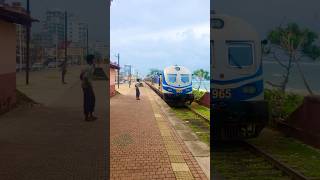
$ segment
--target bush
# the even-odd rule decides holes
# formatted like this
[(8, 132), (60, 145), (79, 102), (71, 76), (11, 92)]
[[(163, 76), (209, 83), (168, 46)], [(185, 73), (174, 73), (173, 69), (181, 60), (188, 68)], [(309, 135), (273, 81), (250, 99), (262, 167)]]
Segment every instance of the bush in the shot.
[(265, 92), (265, 99), (269, 104), (269, 111), (271, 123), (275, 121), (284, 120), (288, 118), (291, 113), (293, 113), (302, 103), (304, 98), (305, 97), (300, 95), (292, 93), (284, 93), (278, 90), (272, 90), (266, 89)]
[(192, 92), (194, 96), (195, 100), (195, 101), (199, 101), (201, 98), (206, 92), (205, 91), (197, 90), (193, 90), (193, 92)]

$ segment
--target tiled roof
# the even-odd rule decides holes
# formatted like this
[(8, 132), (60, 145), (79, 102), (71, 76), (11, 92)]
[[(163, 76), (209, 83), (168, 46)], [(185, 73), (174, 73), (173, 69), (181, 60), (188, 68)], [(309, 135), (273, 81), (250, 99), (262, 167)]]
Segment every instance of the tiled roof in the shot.
[(119, 65), (115, 63), (111, 62), (110, 64), (110, 68), (116, 69), (120, 69)]
[(36, 22), (39, 20), (34, 19), (27, 14), (27, 13), (19, 11), (13, 8), (6, 6), (0, 6), (0, 19), (9, 22), (24, 25), (31, 25), (32, 22)]

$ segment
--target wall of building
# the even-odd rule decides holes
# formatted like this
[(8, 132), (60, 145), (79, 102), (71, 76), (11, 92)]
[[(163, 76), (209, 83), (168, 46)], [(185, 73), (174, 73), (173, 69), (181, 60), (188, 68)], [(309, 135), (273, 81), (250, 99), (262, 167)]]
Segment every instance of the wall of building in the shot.
[(6, 22), (7, 21), (0, 20), (0, 40), (1, 38), (0, 45), (1, 54), (0, 61), (0, 113), (6, 111), (13, 106), (16, 102), (16, 91), (15, 93), (16, 85), (16, 28), (14, 24)]
[(116, 95), (116, 91), (115, 89), (116, 83), (115, 85), (116, 76), (117, 72), (116, 69), (110, 68), (110, 96), (112, 96)]
[(200, 99), (198, 103), (209, 108), (210, 108), (210, 92), (206, 92)]

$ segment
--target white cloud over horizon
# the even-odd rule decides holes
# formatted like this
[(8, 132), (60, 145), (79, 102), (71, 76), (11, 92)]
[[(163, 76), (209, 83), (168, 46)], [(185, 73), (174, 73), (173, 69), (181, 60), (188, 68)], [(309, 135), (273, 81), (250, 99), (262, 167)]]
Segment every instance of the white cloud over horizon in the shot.
[(185, 66), (192, 70), (200, 68), (209, 70), (210, 64), (210, 44), (210, 43), (209, 0), (177, 0), (173, 2), (166, 0), (161, 1), (143, 0), (137, 1), (129, 0), (127, 1), (115, 1), (111, 8), (111, 59), (116, 60), (113, 55), (119, 52), (121, 57), (120, 64), (132, 64), (140, 73), (145, 74), (152, 68), (157, 68), (162, 69), (167, 66), (177, 64)]

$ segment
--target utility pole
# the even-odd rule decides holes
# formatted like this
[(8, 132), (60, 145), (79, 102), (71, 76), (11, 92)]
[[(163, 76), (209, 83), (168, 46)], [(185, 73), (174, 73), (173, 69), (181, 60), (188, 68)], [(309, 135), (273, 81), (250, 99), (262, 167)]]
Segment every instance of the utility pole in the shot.
[(57, 27), (58, 29), (57, 25), (58, 26), (56, 23), (55, 27), (56, 33), (55, 31), (56, 35), (55, 33), (56, 37), (56, 53), (55, 64), (55, 68), (57, 68), (58, 60), (58, 45), (59, 41)]
[(65, 75), (67, 71), (67, 55), (68, 41), (68, 37), (67, 39), (68, 33), (68, 26), (67, 15), (67, 11), (65, 11), (65, 17), (64, 32), (64, 46), (65, 56), (64, 61), (61, 65), (62, 79), (62, 83), (65, 84), (66, 84), (65, 79)]
[(87, 28), (87, 32), (86, 37), (87, 35), (86, 48), (86, 54), (88, 57), (89, 53), (89, 35), (88, 26)]
[(68, 22), (67, 11), (65, 11), (65, 62), (64, 62), (66, 66), (67, 60), (67, 53), (68, 39), (68, 28), (67, 30), (68, 26)]
[(23, 33), (22, 34), (23, 29), (24, 29), (22, 25), (18, 25), (19, 31), (19, 58), (20, 60), (19, 65), (20, 63), (19, 68), (19, 72), (22, 72), (23, 55), (24, 53), (22, 51), (22, 38), (24, 38)]
[(118, 59), (118, 67), (119, 65), (118, 74), (118, 80), (117, 85), (118, 83), (118, 88), (119, 90), (120, 80), (120, 55), (119, 52), (116, 56)]
[[(30, 37), (31, 21), (30, 24), (27, 24), (26, 46), (26, 83), (28, 86), (29, 82), (29, 67), (30, 61), (29, 63), (30, 59)], [(29, 0), (27, 0), (27, 13), (29, 17), (30, 15), (30, 4)]]

